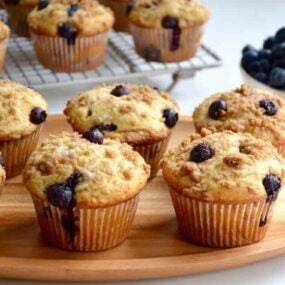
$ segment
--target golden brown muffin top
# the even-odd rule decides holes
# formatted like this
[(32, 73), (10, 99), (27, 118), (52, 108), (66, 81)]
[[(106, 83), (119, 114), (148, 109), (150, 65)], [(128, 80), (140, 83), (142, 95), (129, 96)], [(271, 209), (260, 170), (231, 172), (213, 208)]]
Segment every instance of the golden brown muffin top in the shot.
[(36, 130), (41, 123), (45, 121), (46, 118), (47, 104), (44, 98), (37, 92), (18, 83), (8, 80), (0, 80), (0, 141), (20, 138), (21, 136), (29, 134)]
[(242, 86), (232, 91), (219, 93), (212, 95), (202, 102), (195, 110), (193, 114), (193, 118), (195, 126), (198, 131), (204, 127), (216, 131), (230, 130), (236, 132), (248, 132), (259, 138), (262, 138), (274, 142), (285, 139), (285, 101), (278, 96), (270, 92), (264, 90), (254, 89), (247, 85), (242, 85)]
[(148, 180), (150, 169), (142, 157), (127, 144), (123, 144), (117, 141), (107, 139), (101, 144), (92, 143), (77, 133), (63, 133), (57, 136), (52, 136), (41, 145), (37, 150), (33, 152), (27, 163), (23, 176), (24, 182), (30, 192), (43, 200), (47, 200), (47, 188), (56, 184), (63, 184), (75, 173), (79, 174), (78, 182), (75, 186), (74, 191), (74, 198), (78, 207), (103, 207), (108, 206), (122, 202), (131, 198), (140, 192)]
[(6, 39), (8, 36), (9, 38), (10, 33), (10, 29), (2, 20), (0, 16), (0, 41)]
[(196, 135), (180, 144), (177, 148), (170, 151), (164, 158), (162, 162), (163, 175), (170, 186), (177, 191), (194, 198), (211, 201), (234, 202), (249, 201), (266, 197), (269, 190), (264, 189), (267, 182), (275, 179), (276, 183), (284, 184), (284, 161), (273, 146), (269, 143), (256, 138), (249, 134), (243, 133), (235, 133), (228, 131), (213, 134), (207, 130), (203, 129), (200, 136)]
[(203, 24), (208, 20), (209, 16), (209, 11), (203, 4), (196, 0), (132, 0), (129, 5), (129, 18), (131, 22), (142, 27), (149, 28), (155, 28), (159, 29), (163, 28), (163, 21), (165, 17), (171, 17), (178, 20), (180, 28), (187, 28)]
[(64, 25), (68, 25), (67, 31), (64, 33), (69, 33), (72, 28), (78, 37), (92, 36), (108, 30), (112, 27), (114, 20), (113, 12), (109, 8), (105, 7), (94, 0), (52, 0), (48, 5), (43, 8), (36, 7), (28, 16), (28, 23), (30, 28), (34, 31), (41, 34), (49, 36), (56, 36), (60, 35), (59, 29)]
[(72, 126), (74, 130), (83, 133), (92, 128), (98, 128), (103, 131), (105, 137), (121, 139), (121, 141), (131, 143), (144, 143), (156, 141), (167, 137), (171, 129), (176, 123), (178, 119), (178, 109), (177, 105), (169, 95), (163, 92), (153, 89), (148, 86), (140, 86), (133, 84), (112, 84), (110, 85), (100, 85), (86, 92), (79, 93), (69, 100), (64, 111), (68, 121)]

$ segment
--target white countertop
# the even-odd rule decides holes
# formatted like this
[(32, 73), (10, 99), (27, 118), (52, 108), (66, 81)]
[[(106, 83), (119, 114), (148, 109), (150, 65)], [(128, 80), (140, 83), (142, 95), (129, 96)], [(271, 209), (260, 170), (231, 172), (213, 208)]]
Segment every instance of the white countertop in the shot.
[[(181, 81), (173, 91), (173, 96), (179, 101), (183, 115), (190, 115), (194, 107), (206, 97), (214, 92), (231, 89), (239, 85), (242, 81), (239, 66), (241, 49), (245, 44), (250, 43), (257, 47), (262, 45), (263, 39), (272, 34), (280, 27), (285, 25), (284, 17), (285, 5), (285, 0), (204, 0), (210, 9), (212, 14), (211, 19), (207, 26), (204, 41), (217, 52), (223, 59), (223, 66), (219, 68), (198, 73), (194, 79)], [(273, 259), (233, 269), (186, 277), (146, 281), (134, 282), (103, 283), (104, 285), (113, 284), (187, 284), (203, 285), (204, 284), (249, 284), (253, 285), (262, 284), (276, 285), (285, 283), (285, 256), (281, 256)], [(66, 94), (63, 89), (49, 94), (45, 94), (49, 102), (50, 109), (50, 113), (61, 113), (67, 98), (70, 94)], [(8, 281), (0, 281), (0, 284), (53, 284), (55, 283)], [(169, 83), (167, 75), (156, 79), (156, 85), (161, 88)]]

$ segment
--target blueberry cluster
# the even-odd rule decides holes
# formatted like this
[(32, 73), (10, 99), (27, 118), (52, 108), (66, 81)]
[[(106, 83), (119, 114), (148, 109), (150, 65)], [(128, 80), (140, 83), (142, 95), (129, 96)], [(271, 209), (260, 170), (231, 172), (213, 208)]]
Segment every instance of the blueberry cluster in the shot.
[(251, 76), (255, 79), (274, 88), (281, 89), (285, 90), (285, 26), (284, 28), (279, 29), (275, 35), (267, 38), (264, 42), (262, 50), (257, 50), (250, 45), (245, 46), (242, 51), (242, 57), (241, 64), (244, 70)]

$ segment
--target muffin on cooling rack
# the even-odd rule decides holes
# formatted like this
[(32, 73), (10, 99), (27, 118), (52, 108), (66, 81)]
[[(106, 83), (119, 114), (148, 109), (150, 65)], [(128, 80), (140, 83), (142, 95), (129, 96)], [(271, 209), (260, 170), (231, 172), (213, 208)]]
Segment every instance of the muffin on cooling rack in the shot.
[(158, 163), (166, 149), (172, 129), (176, 124), (178, 120), (178, 106), (168, 94), (153, 89), (147, 86), (139, 86), (132, 84), (112, 84), (106, 85), (98, 86), (86, 92), (79, 93), (69, 100), (64, 111), (68, 121), (74, 130), (86, 136), (98, 130), (102, 131), (107, 138), (118, 139), (129, 144), (144, 157), (147, 163), (151, 165), (151, 177), (156, 175), (158, 168)]
[(108, 37), (108, 33), (114, 22), (114, 17), (112, 11), (108, 8), (101, 5), (96, 1), (90, 0), (54, 0), (50, 2), (42, 0), (39, 4), (30, 14), (28, 18), (28, 22), (38, 60), (46, 67), (57, 72), (71, 72), (84, 71), (94, 69), (103, 63)]
[(6, 55), (7, 48), (9, 36), (10, 36), (10, 30), (8, 26), (1, 20), (1, 16), (0, 19), (0, 71), (3, 69)]
[(113, 140), (103, 138), (103, 134), (98, 131), (85, 139), (76, 133), (63, 133), (57, 136), (52, 136), (37, 149), (30, 157), (23, 174), (24, 183), (31, 194), (35, 207), (42, 234), (49, 242), (66, 249), (80, 251), (96, 251), (113, 247), (124, 241), (128, 234), (134, 218), (139, 200), (139, 194), (146, 183), (149, 175), (149, 167), (138, 153), (132, 150), (130, 146)]
[(3, 189), (6, 178), (5, 165), (5, 163), (3, 155), (2, 155), (0, 151), (0, 195), (2, 191), (2, 189)]
[(256, 89), (254, 89), (247, 85), (242, 85), (240, 87), (228, 92), (223, 92), (212, 95), (202, 102), (195, 110), (193, 114), (193, 120), (197, 131), (201, 130), (204, 127), (216, 131), (231, 130), (235, 132), (248, 132), (255, 136), (255, 137), (270, 141), (283, 155), (285, 158), (285, 101), (278, 96), (268, 91)]
[(195, 55), (201, 39), (203, 31), (203, 27), (209, 16), (209, 13), (206, 7), (196, 0), (178, 0), (174, 1), (170, 0), (134, 0), (129, 3), (128, 10), (130, 30), (134, 38), (136, 51), (141, 56), (150, 61), (165, 62), (179, 62), (190, 58)]
[(127, 32), (129, 31), (128, 24), (127, 12), (129, 4), (128, 6), (128, 4), (129, 0), (99, 0), (99, 2), (106, 6), (110, 7), (113, 11), (115, 15), (115, 19), (114, 30), (118, 31), (119, 32)]
[(38, 93), (18, 83), (7, 80), (0, 80), (0, 102), (1, 116), (0, 125), (0, 151), (4, 157), (6, 174), (7, 173), (7, 178), (20, 174), (30, 154), (35, 148), (37, 144), (42, 124), (46, 120), (47, 114), (47, 104), (43, 97)]
[[(29, 13), (37, 6), (40, 1), (38, 0), (1, 0), (4, 6), (8, 13), (10, 22), (13, 30), (19, 36), (25, 37), (29, 37), (29, 31), (27, 23), (27, 18)], [(46, 1), (42, 1), (42, 2), (46, 2), (49, 0), (44, 0)]]
[(212, 134), (203, 129), (202, 136), (198, 135), (181, 143), (179, 147), (171, 151), (162, 161), (163, 174), (169, 186), (180, 230), (189, 241), (206, 246), (215, 247), (234, 247), (254, 243), (264, 238), (271, 221), (273, 208), (279, 192), (284, 184), (284, 161), (277, 151), (269, 142), (265, 142), (245, 133), (236, 133), (229, 131)]

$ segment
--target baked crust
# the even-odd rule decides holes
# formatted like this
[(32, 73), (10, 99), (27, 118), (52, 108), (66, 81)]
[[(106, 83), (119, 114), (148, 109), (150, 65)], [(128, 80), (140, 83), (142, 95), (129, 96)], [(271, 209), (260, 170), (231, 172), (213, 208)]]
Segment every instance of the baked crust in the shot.
[[(84, 37), (92, 36), (107, 31), (113, 26), (114, 20), (113, 12), (108, 8), (93, 0), (54, 0), (45, 8), (39, 11), (36, 7), (29, 15), (28, 20), (29, 27), (36, 33), (48, 36), (58, 36), (58, 26), (64, 23), (71, 24), (77, 31), (77, 37)], [(72, 16), (68, 16), (68, 10), (71, 4), (75, 4), (76, 3), (80, 4), (80, 9), (75, 12)]]
[(75, 198), (77, 207), (82, 208), (105, 207), (120, 203), (133, 197), (139, 193), (147, 182), (150, 171), (150, 167), (145, 162), (143, 158), (128, 145), (114, 140), (105, 139), (102, 145), (92, 143), (82, 137), (76, 133), (63, 133), (57, 136), (52, 136), (41, 145), (30, 157), (23, 174), (23, 181), (29, 191), (34, 195), (42, 199), (47, 201), (45, 190), (49, 186), (58, 183), (64, 183), (71, 174), (78, 171), (81, 175), (79, 183), (75, 186)]
[(9, 37), (10, 35), (10, 29), (1, 19), (0, 22), (0, 41), (1, 41)]
[(158, 141), (167, 137), (171, 130), (165, 124), (165, 119), (163, 116), (163, 110), (168, 109), (173, 109), (178, 112), (177, 104), (174, 101), (167, 93), (155, 90), (147, 86), (140, 86), (132, 84), (122, 84), (129, 89), (130, 93), (119, 97), (112, 95), (111, 92), (116, 86), (121, 85), (115, 83), (110, 85), (100, 85), (88, 91), (77, 94), (68, 101), (64, 113), (74, 130), (80, 133), (83, 133), (93, 127), (103, 124), (115, 124), (117, 127), (116, 131), (104, 132), (104, 136), (109, 138), (116, 139), (131, 144), (152, 143)]
[[(284, 177), (285, 171), (283, 158), (278, 154), (276, 149), (269, 143), (255, 138), (250, 134), (227, 131), (219, 133), (211, 133), (210, 131), (203, 129), (200, 135), (197, 134), (182, 142), (177, 148), (170, 151), (163, 159), (161, 163), (163, 174), (168, 184), (177, 191), (187, 196), (206, 201), (223, 202), (227, 203), (253, 201), (266, 198), (267, 196), (266, 191), (263, 185), (263, 180), (268, 174), (272, 174), (280, 178), (282, 186), (284, 183)], [(201, 143), (209, 144), (213, 153), (211, 158), (202, 162), (198, 163), (190, 161), (190, 155), (192, 148)]]
[[(285, 139), (285, 101), (278, 96), (268, 91), (256, 89), (254, 89), (247, 85), (242, 85), (239, 87), (232, 91), (219, 93), (212, 95), (202, 102), (194, 111), (193, 116), (194, 125), (198, 131), (203, 128), (207, 128), (216, 131), (230, 130), (236, 132), (246, 132), (250, 133), (256, 137), (266, 139), (273, 143)], [(224, 113), (222, 117), (216, 120), (209, 117), (208, 113), (209, 107), (214, 100), (222, 100), (226, 102), (228, 110)], [(277, 107), (277, 114), (273, 116), (267, 116), (264, 112), (265, 110), (259, 106), (259, 101), (263, 100), (268, 99), (274, 102)]]
[(162, 20), (165, 16), (170, 16), (179, 19), (179, 28), (188, 28), (201, 25), (207, 21), (209, 17), (209, 12), (207, 8), (197, 0), (155, 0), (132, 0), (133, 7), (129, 15), (129, 20), (134, 24), (144, 28), (150, 28), (163, 29), (162, 24), (161, 26)]
[(30, 115), (32, 108), (39, 107), (47, 111), (47, 104), (44, 98), (40, 94), (33, 90), (18, 83), (8, 80), (0, 80), (0, 141), (4, 141), (12, 139), (18, 139), (35, 131), (40, 125), (33, 124), (30, 120)]

